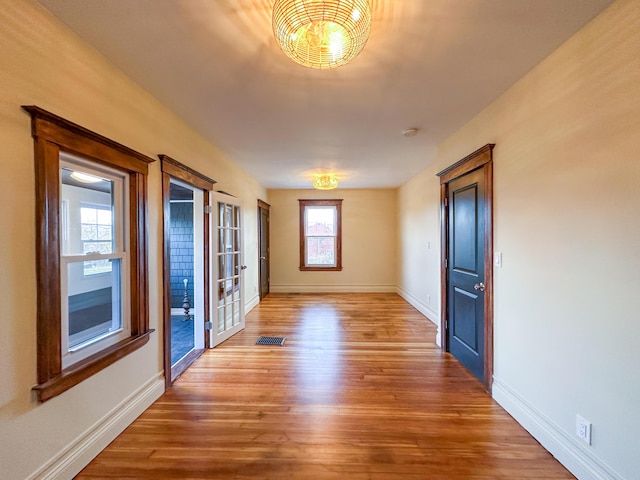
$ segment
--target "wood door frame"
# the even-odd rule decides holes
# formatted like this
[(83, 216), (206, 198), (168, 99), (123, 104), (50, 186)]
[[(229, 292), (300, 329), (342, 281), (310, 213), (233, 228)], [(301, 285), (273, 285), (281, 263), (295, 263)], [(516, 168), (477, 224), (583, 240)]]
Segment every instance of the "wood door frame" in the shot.
[(449, 256), (448, 222), (449, 218), (447, 201), (450, 182), (475, 170), (481, 169), (484, 175), (485, 185), (485, 219), (484, 242), (485, 251), (484, 264), (485, 286), (484, 309), (484, 386), (486, 391), (491, 393), (493, 372), (493, 329), (494, 307), (493, 282), (493, 149), (496, 144), (487, 144), (437, 174), (440, 179), (441, 243), (441, 311), (440, 328), (442, 345), (445, 351), (449, 352), (448, 329), (448, 272), (447, 263)]
[[(202, 189), (204, 196), (204, 211), (203, 226), (204, 242), (203, 263), (204, 269), (203, 273), (204, 277), (203, 293), (204, 297), (204, 318), (206, 323), (210, 317), (209, 297), (210, 293), (210, 274), (209, 264), (210, 250), (209, 241), (210, 235), (209, 218), (210, 214), (207, 208), (210, 198), (210, 193), (216, 181), (196, 171), (164, 154), (160, 154), (162, 177), (163, 223), (163, 343), (164, 347), (163, 360), (165, 383), (165, 389), (169, 388), (177, 377), (197, 358), (201, 355), (204, 350), (195, 350), (188, 355), (182, 368), (172, 373), (171, 362), (171, 302), (170, 269), (170, 189), (171, 179), (176, 179), (191, 186), (196, 189)], [(209, 336), (205, 330), (204, 335), (205, 349), (209, 347)]]
[(267, 283), (269, 292), (270, 290), (270, 224), (270, 204), (258, 199), (258, 243), (259, 287), (259, 297), (261, 301), (264, 297), (262, 287), (263, 284), (262, 279), (261, 258), (262, 248), (262, 227), (263, 229), (262, 221), (261, 210), (266, 210), (268, 213), (268, 222), (266, 226), (267, 249), (266, 264), (268, 274)]

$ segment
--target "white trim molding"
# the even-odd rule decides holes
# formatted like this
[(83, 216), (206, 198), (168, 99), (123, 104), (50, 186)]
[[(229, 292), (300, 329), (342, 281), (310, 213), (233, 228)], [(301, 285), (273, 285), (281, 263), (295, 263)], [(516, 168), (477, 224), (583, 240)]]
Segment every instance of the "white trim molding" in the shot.
[(260, 298), (258, 294), (256, 294), (245, 302), (245, 315), (247, 314), (260, 303)]
[(126, 428), (156, 400), (164, 393), (165, 388), (163, 375), (159, 374), (148, 381), (135, 392), (74, 440), (57, 455), (29, 476), (27, 480), (59, 480), (72, 478), (77, 474)]
[(435, 325), (438, 326), (439, 322), (433, 320), (439, 318), (439, 313), (430, 306), (420, 300), (412, 295), (408, 292), (400, 287), (396, 287), (396, 292), (404, 299), (421, 313)]
[(581, 441), (564, 431), (542, 413), (530, 404), (507, 384), (494, 375), (492, 391), (493, 398), (498, 403), (576, 477), (581, 480), (624, 480), (622, 476), (617, 473), (584, 446)]
[(298, 284), (288, 285), (284, 284), (278, 285), (270, 285), (270, 291), (274, 293), (395, 293), (397, 288), (393, 285), (367, 285), (339, 284), (323, 285), (319, 284), (313, 285), (302, 285)]
[(440, 318), (440, 314), (430, 306), (400, 287), (396, 287), (396, 292), (405, 300), (415, 308), (438, 328), (436, 336), (436, 344), (440, 347), (442, 347), (442, 342), (440, 328), (440, 322), (435, 320)]

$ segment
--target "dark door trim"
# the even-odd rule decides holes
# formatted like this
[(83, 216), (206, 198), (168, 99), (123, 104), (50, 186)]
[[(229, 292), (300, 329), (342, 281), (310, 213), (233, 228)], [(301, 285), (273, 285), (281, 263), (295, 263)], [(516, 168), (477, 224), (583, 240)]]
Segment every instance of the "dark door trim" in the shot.
[[(203, 221), (204, 241), (203, 263), (204, 267), (204, 317), (206, 322), (210, 317), (210, 296), (209, 248), (210, 229), (209, 214), (207, 210), (210, 200), (210, 193), (216, 181), (207, 177), (166, 155), (158, 155), (161, 161), (162, 181), (163, 215), (163, 341), (164, 345), (163, 360), (165, 383), (165, 389), (170, 387), (173, 382), (203, 351), (194, 350), (172, 370), (171, 359), (171, 299), (170, 276), (170, 184), (172, 177), (203, 191), (204, 195), (204, 217)], [(210, 347), (209, 336), (205, 330), (205, 349)]]
[(485, 201), (485, 230), (484, 235), (485, 257), (484, 267), (486, 289), (485, 293), (484, 316), (485, 320), (484, 329), (484, 386), (486, 391), (491, 393), (493, 372), (493, 317), (494, 311), (493, 298), (493, 208), (493, 173), (492, 154), (495, 144), (487, 144), (449, 167), (436, 174), (440, 177), (441, 243), (441, 322), (440, 327), (442, 343), (445, 351), (449, 351), (447, 324), (448, 316), (448, 275), (447, 262), (449, 257), (448, 220), (448, 210), (447, 206), (448, 188), (450, 182), (474, 170), (482, 169), (486, 185), (484, 203)]
[[(270, 228), (269, 222), (270, 214), (270, 204), (258, 199), (258, 241), (259, 243), (258, 248), (259, 262), (258, 261), (259, 268), (259, 297), (261, 301), (269, 292), (270, 290)], [(266, 283), (267, 287), (266, 292), (262, 289), (264, 284), (263, 280), (262, 257), (263, 247), (266, 247), (266, 256), (265, 260), (267, 276)], [(267, 225), (262, 225), (262, 210), (266, 211), (267, 215)], [(262, 245), (262, 229), (266, 229), (265, 235), (266, 239), (266, 245)]]

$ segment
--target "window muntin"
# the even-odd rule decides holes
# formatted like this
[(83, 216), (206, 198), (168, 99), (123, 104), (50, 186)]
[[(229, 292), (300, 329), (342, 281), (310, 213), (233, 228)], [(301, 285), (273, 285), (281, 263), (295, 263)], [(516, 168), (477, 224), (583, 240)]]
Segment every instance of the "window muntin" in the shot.
[(342, 270), (341, 247), (341, 214), (342, 200), (299, 200), (300, 206), (300, 270)]
[[(61, 152), (60, 169), (62, 222), (60, 263), (61, 269), (61, 339), (62, 367), (66, 368), (131, 335), (128, 297), (128, 243), (125, 235), (128, 203), (128, 179), (125, 173), (94, 164), (87, 160)], [(83, 178), (93, 179), (87, 183)]]
[(222, 202), (218, 202), (218, 267), (219, 271), (218, 288), (219, 299), (231, 295), (233, 291), (238, 291), (240, 287), (240, 256), (241, 252), (240, 237), (240, 207)]

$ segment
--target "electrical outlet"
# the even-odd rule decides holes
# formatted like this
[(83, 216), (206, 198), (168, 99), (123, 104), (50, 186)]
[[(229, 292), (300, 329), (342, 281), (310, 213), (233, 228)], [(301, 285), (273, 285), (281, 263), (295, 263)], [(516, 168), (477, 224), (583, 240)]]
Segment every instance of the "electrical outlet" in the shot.
[(591, 446), (591, 430), (592, 424), (588, 421), (579, 415), (576, 415), (576, 435), (586, 443)]

